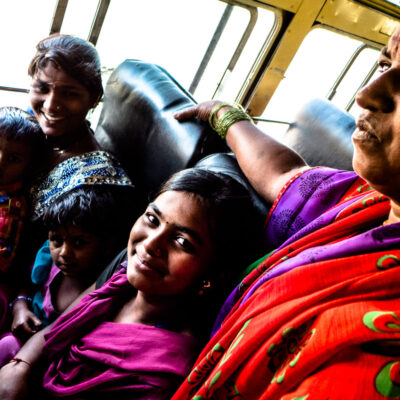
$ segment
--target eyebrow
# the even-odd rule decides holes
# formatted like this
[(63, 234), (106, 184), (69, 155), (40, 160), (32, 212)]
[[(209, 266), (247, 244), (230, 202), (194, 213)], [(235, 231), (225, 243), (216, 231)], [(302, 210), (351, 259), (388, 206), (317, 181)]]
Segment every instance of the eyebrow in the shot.
[[(32, 78), (34, 80), (41, 85), (46, 86), (53, 86), (54, 84), (42, 80), (36, 76)], [(81, 88), (77, 86), (71, 85), (66, 85), (60, 84), (62, 85), (56, 84), (56, 86), (60, 87), (63, 89), (68, 89), (81, 90)]]
[(391, 56), (388, 50), (388, 46), (385, 45), (382, 49), (381, 51), (381, 55), (387, 57), (387, 58), (391, 58)]
[[(170, 224), (173, 226), (178, 230), (187, 234), (191, 236), (199, 245), (200, 245), (204, 244), (198, 232), (190, 228), (186, 227), (182, 225), (174, 224)], [(149, 205), (153, 210), (160, 218), (165, 219), (162, 213), (155, 203), (150, 203)]]

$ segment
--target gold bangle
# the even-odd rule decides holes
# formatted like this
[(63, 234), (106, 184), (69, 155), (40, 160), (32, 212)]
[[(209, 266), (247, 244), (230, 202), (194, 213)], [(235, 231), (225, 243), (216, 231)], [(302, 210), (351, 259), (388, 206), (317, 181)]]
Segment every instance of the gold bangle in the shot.
[(212, 129), (215, 130), (215, 125), (214, 121), (217, 114), (223, 107), (229, 106), (233, 108), (240, 109), (244, 111), (243, 107), (238, 103), (232, 102), (224, 102), (217, 104), (211, 111), (211, 112), (209, 116), (209, 123)]
[(243, 120), (247, 120), (251, 122), (253, 121), (251, 117), (242, 109), (233, 108), (226, 111), (217, 121), (214, 129), (221, 138), (225, 140), (227, 133), (228, 129), (235, 123)]

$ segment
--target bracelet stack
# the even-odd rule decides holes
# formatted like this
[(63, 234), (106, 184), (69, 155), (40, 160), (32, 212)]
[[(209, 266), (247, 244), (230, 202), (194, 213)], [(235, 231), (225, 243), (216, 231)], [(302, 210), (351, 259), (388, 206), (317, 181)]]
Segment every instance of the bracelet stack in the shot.
[(27, 296), (17, 296), (14, 300), (9, 303), (9, 308), (12, 309), (15, 303), (20, 300), (24, 300), (29, 303), (32, 303), (32, 298)]
[[(240, 104), (236, 103), (218, 103), (212, 110), (209, 117), (209, 124), (217, 133), (222, 139), (225, 139), (228, 129), (235, 123), (239, 121), (246, 120), (253, 122), (252, 118), (246, 113), (244, 109)], [(222, 116), (215, 121), (217, 114), (222, 108), (230, 105), (231, 108), (225, 112)]]

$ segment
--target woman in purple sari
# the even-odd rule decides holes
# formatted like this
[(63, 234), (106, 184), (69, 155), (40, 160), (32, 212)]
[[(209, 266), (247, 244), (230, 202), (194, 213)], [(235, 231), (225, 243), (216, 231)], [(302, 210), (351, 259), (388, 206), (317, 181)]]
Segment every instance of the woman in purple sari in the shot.
[[(205, 310), (211, 305), (218, 306), (214, 300), (226, 297), (227, 284), (251, 252), (245, 252), (245, 238), (254, 233), (258, 218), (247, 190), (242, 185), (226, 175), (195, 168), (177, 173), (163, 186), (159, 194), (133, 226), (131, 231), (125, 256), (120, 257), (123, 261), (110, 265), (111, 271), (104, 272), (112, 277), (101, 287), (88, 293), (76, 307), (59, 318), (45, 336), (40, 332), (30, 339), (12, 361), (0, 370), (0, 399), (29, 398), (28, 393), (28, 377), (37, 376), (40, 357), (45, 370), (43, 381), (44, 396), (77, 399), (107, 398), (129, 399), (169, 399), (189, 371), (211, 327), (215, 314), (210, 313), (204, 318)], [(243, 257), (233, 253), (229, 250), (241, 246)], [(35, 388), (29, 394), (39, 394)]]

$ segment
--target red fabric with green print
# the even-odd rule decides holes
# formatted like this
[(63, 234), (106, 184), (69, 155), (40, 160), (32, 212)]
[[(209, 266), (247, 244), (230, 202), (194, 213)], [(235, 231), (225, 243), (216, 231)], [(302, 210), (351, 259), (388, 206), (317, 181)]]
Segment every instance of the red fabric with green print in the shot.
[[(284, 400), (317, 399), (379, 399), (400, 398), (400, 348), (396, 345), (400, 337), (400, 224), (381, 226), (389, 211), (390, 205), (387, 199), (367, 186), (358, 177), (332, 170), (317, 168), (295, 178), (284, 188), (268, 220), (269, 225), (275, 212), (293, 216), (292, 224), (286, 224), (289, 232), (296, 223), (296, 218), (301, 217), (306, 223), (286, 239), (285, 243), (244, 279), (236, 291), (237, 301), (220, 328), (200, 355), (191, 373), (172, 399), (280, 399)], [(323, 202), (323, 193), (341, 190), (340, 196), (335, 205), (325, 203), (319, 206), (321, 211), (318, 223), (301, 213), (306, 209), (304, 199), (296, 200), (303, 180), (313, 174), (320, 174), (316, 179), (313, 175), (314, 189), (308, 194), (314, 210), (316, 200)], [(282, 212), (282, 207), (288, 207), (287, 196), (292, 196), (301, 209), (294, 212)]]

